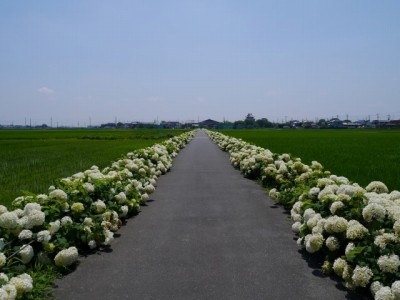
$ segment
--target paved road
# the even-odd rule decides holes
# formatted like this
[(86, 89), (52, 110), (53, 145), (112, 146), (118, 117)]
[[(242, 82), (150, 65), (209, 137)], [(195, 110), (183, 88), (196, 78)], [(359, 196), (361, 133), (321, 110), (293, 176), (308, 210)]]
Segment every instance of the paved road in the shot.
[(318, 276), (319, 272), (310, 267), (299, 252), (290, 228), (291, 222), (281, 208), (277, 208), (256, 183), (246, 179), (230, 165), (227, 154), (222, 151), (200, 131), (187, 147), (177, 157), (171, 172), (160, 178), (156, 191), (152, 196), (153, 200), (142, 212), (119, 231), (121, 237), (115, 240), (110, 253), (101, 252), (84, 259), (76, 270), (56, 283), (55, 295), (57, 299), (247, 299), (346, 299), (347, 293), (337, 288), (337, 283), (329, 278)]

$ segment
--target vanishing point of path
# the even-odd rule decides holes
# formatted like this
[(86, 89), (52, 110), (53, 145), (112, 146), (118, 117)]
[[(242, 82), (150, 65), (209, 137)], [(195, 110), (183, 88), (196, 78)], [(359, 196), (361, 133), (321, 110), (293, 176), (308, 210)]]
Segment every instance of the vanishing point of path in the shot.
[(329, 278), (321, 277), (319, 272), (311, 268), (299, 252), (291, 230), (291, 222), (282, 208), (277, 208), (257, 183), (242, 177), (241, 173), (230, 165), (228, 155), (220, 150), (201, 130), (175, 160), (171, 171), (159, 179), (158, 186), (149, 203), (140, 214), (132, 219), (118, 232), (122, 237), (114, 239), (110, 253), (100, 252), (82, 259), (77, 269), (56, 283), (55, 295), (56, 299), (213, 299), (346, 299), (347, 293), (337, 288), (337, 283)]

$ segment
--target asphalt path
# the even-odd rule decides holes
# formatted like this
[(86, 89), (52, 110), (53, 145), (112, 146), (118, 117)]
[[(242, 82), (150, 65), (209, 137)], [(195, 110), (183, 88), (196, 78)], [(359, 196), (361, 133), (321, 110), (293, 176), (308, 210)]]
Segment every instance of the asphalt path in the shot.
[(175, 160), (171, 172), (161, 177), (149, 203), (139, 215), (130, 220), (119, 230), (120, 237), (115, 239), (109, 252), (99, 252), (82, 259), (76, 270), (57, 282), (54, 294), (56, 299), (242, 299), (357, 299), (348, 294), (337, 282), (325, 276), (316, 268), (313, 260), (299, 252), (291, 227), (291, 222), (287, 213), (270, 199), (258, 184), (245, 178), (230, 165), (228, 154), (221, 151), (201, 130)]

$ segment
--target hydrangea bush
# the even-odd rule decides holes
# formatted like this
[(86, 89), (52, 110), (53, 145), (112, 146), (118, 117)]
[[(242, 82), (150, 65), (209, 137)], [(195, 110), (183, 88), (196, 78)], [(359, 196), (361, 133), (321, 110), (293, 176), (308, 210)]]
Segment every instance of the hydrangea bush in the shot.
[(140, 204), (144, 204), (149, 198), (149, 194), (154, 192), (157, 178), (168, 171), (172, 165), (172, 160), (177, 154), (193, 136), (195, 132), (187, 132), (151, 147), (134, 151), (102, 170), (95, 166), (87, 170), (59, 180), (55, 186), (51, 186), (47, 194), (30, 194), (16, 198), (13, 203), (13, 209), (9, 211), (5, 206), (0, 205), (0, 299), (15, 299), (32, 290), (34, 284), (31, 277), (26, 273), (33, 264), (53, 264), (61, 268), (66, 268), (77, 262), (79, 252), (84, 252), (99, 247), (111, 245), (114, 233), (121, 227), (123, 220), (138, 213), (140, 209)]
[(298, 234), (298, 245), (310, 253), (323, 253), (326, 258), (321, 268), (325, 273), (333, 272), (342, 278), (346, 287), (351, 290), (369, 288), (375, 299), (400, 299), (400, 191), (390, 192), (384, 183), (375, 181), (364, 187), (324, 170), (321, 164), (315, 161), (308, 165), (302, 163), (300, 158), (295, 158), (287, 154), (275, 154), (266, 149), (252, 145), (240, 139), (229, 137), (217, 132), (206, 131), (222, 150), (229, 152), (231, 163), (247, 177), (258, 181), (269, 190), (269, 195), (291, 212), (292, 226), (293, 231)]

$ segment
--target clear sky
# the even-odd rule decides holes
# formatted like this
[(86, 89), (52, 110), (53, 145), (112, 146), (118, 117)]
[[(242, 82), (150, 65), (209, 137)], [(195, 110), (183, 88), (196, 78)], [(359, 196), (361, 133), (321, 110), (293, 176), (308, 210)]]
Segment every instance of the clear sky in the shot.
[(156, 1), (117, 0), (113, 1), (91, 0), (56, 1), (52, 0), (23, 1), (3, 0), (0, 4), (0, 124), (23, 124), (26, 118), (36, 124), (49, 123), (68, 125), (121, 121), (192, 120), (211, 118), (218, 120), (242, 120), (247, 113), (253, 113), (256, 118), (266, 117), (271, 120), (281, 120), (285, 118), (310, 119), (337, 116), (358, 119), (370, 115), (373, 120), (378, 112), (381, 118), (400, 118), (400, 1), (340, 0), (291, 1), (245, 0), (180, 0)]

